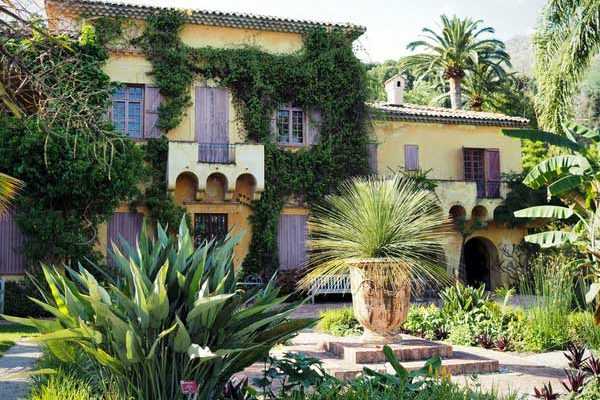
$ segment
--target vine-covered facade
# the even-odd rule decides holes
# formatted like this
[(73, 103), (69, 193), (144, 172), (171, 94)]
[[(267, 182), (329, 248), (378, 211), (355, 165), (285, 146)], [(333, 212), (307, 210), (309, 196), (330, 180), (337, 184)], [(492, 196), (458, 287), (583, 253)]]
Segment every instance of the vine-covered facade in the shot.
[[(219, 239), (227, 234), (242, 235), (234, 259), (249, 272), (267, 276), (277, 270), (296, 271), (306, 259), (307, 219), (311, 206), (348, 177), (372, 173), (385, 174), (392, 170), (432, 170), (443, 207), (456, 211), (461, 206), (467, 219), (481, 218), (481, 207), (485, 208), (486, 234), (497, 248), (501, 242), (519, 243), (524, 232), (497, 225), (492, 221), (494, 210), (501, 202), (500, 173), (521, 171), (519, 144), (501, 136), (501, 127), (521, 126), (527, 122), (517, 118), (459, 111), (437, 115), (435, 109), (388, 105), (368, 105), (365, 69), (353, 52), (353, 43), (364, 31), (363, 27), (347, 24), (335, 24), (203, 11), (184, 11), (79, 0), (47, 0), (48, 13), (57, 29), (79, 30), (92, 25), (111, 55), (103, 68), (110, 78), (121, 85), (114, 93), (108, 114), (116, 128), (144, 147), (150, 176), (135, 200), (121, 205), (108, 223), (99, 230), (98, 249), (106, 255), (109, 244), (120, 236), (131, 240), (139, 230), (143, 215), (173, 224), (186, 212), (199, 239)], [(455, 270), (463, 246), (457, 247), (457, 233), (446, 249), (451, 270)], [(390, 82), (390, 102), (401, 103), (402, 80)]]

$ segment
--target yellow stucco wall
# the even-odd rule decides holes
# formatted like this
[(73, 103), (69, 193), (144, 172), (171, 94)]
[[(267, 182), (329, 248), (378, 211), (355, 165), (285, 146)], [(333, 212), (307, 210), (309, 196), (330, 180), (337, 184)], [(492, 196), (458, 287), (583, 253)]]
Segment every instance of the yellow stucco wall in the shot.
[[(379, 174), (386, 174), (404, 165), (404, 144), (415, 144), (419, 146), (419, 162), (423, 170), (431, 169), (430, 178), (446, 180), (460, 180), (464, 178), (462, 171), (462, 147), (495, 148), (500, 150), (500, 164), (502, 172), (521, 172), (520, 142), (503, 136), (499, 127), (419, 123), (392, 121), (373, 121), (374, 140), (379, 144), (377, 152), (377, 168)], [(273, 53), (290, 53), (301, 49), (303, 43), (301, 34), (193, 25), (186, 25), (180, 34), (184, 43), (194, 47), (209, 46), (231, 48), (246, 46), (256, 46)], [(235, 261), (238, 265), (247, 253), (252, 233), (248, 220), (251, 210), (248, 206), (234, 200), (215, 203), (193, 201), (183, 204), (189, 213), (227, 213), (229, 226), (234, 234), (244, 233), (235, 251)], [(120, 51), (112, 54), (104, 69), (112, 80), (124, 83), (155, 84), (150, 74), (152, 66), (139, 51)], [(470, 216), (471, 208), (482, 203), (477, 199), (473, 199), (473, 188), (467, 185), (452, 187), (444, 187), (437, 191), (445, 208), (455, 204), (463, 204), (467, 208), (467, 216)], [(504, 245), (518, 243), (524, 235), (524, 230), (498, 227), (491, 223), (486, 229), (478, 231), (475, 235), (487, 238), (498, 248)], [(195, 141), (195, 126), (194, 103), (187, 111), (182, 123), (167, 135), (171, 140)], [(455, 271), (458, 265), (462, 237), (457, 233), (448, 234), (446, 249), (449, 271)], [(244, 143), (246, 136), (233, 103), (230, 103), (229, 125), (230, 143)], [(81, 20), (75, 15), (65, 15), (50, 5), (47, 14), (61, 25), (77, 25)], [(104, 223), (98, 230), (98, 249), (106, 255), (107, 227)], [(308, 214), (307, 209), (300, 207), (285, 207), (283, 214)], [(198, 80), (193, 86), (216, 86), (217, 82)], [(487, 215), (493, 217), (493, 208), (498, 204), (488, 201), (485, 205), (490, 208)], [(143, 22), (138, 21), (136, 29), (143, 29)], [(126, 212), (129, 208), (125, 205), (117, 211)], [(194, 102), (195, 87), (189, 92)], [(501, 277), (495, 275), (494, 282), (502, 282)]]
[[(254, 30), (192, 25), (186, 25), (182, 31), (181, 36), (183, 42), (193, 47), (209, 46), (227, 48), (234, 48), (246, 46), (255, 46), (272, 53), (290, 53), (300, 50), (303, 45), (302, 35), (295, 33), (271, 32)], [(197, 213), (226, 213), (228, 217), (228, 224), (233, 234), (243, 234), (235, 250), (234, 262), (239, 265), (247, 254), (252, 233), (248, 218), (251, 212), (248, 206), (235, 201), (228, 200), (220, 203), (192, 202), (184, 205), (190, 215)], [(114, 82), (152, 85), (155, 83), (151, 75), (152, 65), (141, 53), (121, 51), (112, 53), (105, 67), (105, 71)], [(195, 141), (195, 86), (218, 86), (217, 82), (198, 79), (190, 90), (192, 102), (179, 126), (168, 133), (169, 140), (186, 141)], [(246, 143), (246, 135), (235, 106), (230, 95), (229, 124), (229, 136), (231, 144)], [(98, 229), (99, 240), (98, 249), (106, 256), (107, 240), (107, 227), (105, 223)], [(260, 157), (260, 172), (254, 174), (258, 184), (257, 190), (263, 191), (262, 151)], [(242, 165), (238, 174), (256, 171), (246, 165)], [(232, 180), (229, 184), (231, 190), (235, 189), (236, 182)], [(215, 166), (216, 169), (234, 168), (234, 166)], [(238, 149), (238, 157), (243, 157), (243, 149)], [(175, 159), (177, 155), (169, 155)], [(195, 152), (193, 158), (197, 157)]]
[[(446, 214), (454, 204), (461, 206), (466, 210), (466, 218), (470, 220), (473, 209), (478, 206), (484, 206), (487, 212), (487, 226), (468, 237), (467, 241), (472, 237), (482, 237), (488, 239), (495, 248), (497, 264), (503, 263), (503, 249), (511, 248), (522, 240), (526, 233), (525, 229), (511, 229), (504, 226), (497, 226), (493, 221), (494, 210), (502, 204), (502, 199), (478, 199), (475, 182), (460, 182), (464, 179), (462, 147), (498, 149), (500, 153), (500, 165), (501, 173), (522, 172), (520, 141), (502, 135), (501, 127), (406, 122), (374, 120), (372, 124), (373, 139), (377, 144), (377, 171), (381, 176), (404, 167), (404, 144), (418, 145), (419, 167), (424, 171), (431, 170), (427, 176), (433, 179), (438, 179), (436, 193)], [(457, 276), (459, 267), (463, 237), (459, 232), (450, 232), (444, 246), (448, 272), (453, 276)], [(506, 279), (496, 264), (491, 271), (492, 288), (507, 284)], [(501, 197), (505, 196), (508, 190), (504, 184), (501, 188)]]
[(377, 143), (377, 169), (379, 174), (386, 174), (391, 169), (395, 171), (404, 166), (404, 145), (409, 144), (419, 145), (419, 162), (422, 170), (432, 169), (428, 177), (438, 179), (458, 180), (464, 179), (462, 163), (462, 151), (463, 147), (500, 149), (500, 167), (502, 173), (522, 172), (520, 141), (503, 136), (500, 127), (442, 124), (420, 123), (397, 121), (373, 121), (373, 128), (374, 138)]

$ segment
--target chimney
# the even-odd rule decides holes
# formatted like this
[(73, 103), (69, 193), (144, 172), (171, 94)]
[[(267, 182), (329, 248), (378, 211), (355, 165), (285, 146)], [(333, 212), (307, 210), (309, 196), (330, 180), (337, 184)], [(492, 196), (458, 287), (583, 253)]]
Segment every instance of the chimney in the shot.
[(384, 83), (385, 90), (387, 97), (387, 104), (395, 104), (399, 105), (403, 103), (403, 99), (404, 91), (406, 80), (401, 74), (396, 74)]

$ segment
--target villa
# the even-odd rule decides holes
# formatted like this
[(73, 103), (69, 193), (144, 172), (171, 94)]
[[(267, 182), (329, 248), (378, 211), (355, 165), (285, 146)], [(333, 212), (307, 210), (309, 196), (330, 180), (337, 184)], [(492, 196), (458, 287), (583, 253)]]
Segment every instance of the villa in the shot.
[[(490, 290), (507, 282), (501, 266), (525, 236), (525, 228), (511, 228), (495, 221), (494, 215), (509, 191), (502, 174), (522, 172), (520, 142), (502, 135), (501, 129), (526, 127), (527, 119), (492, 113), (429, 107), (403, 103), (405, 80), (399, 74), (386, 82), (387, 102), (370, 104), (371, 144), (369, 148), (369, 164), (373, 174), (386, 175), (393, 171), (428, 171), (427, 178), (432, 180), (444, 211), (451, 217), (480, 221), (481, 228), (468, 234), (457, 231), (448, 235), (446, 254), (448, 270), (458, 276), (460, 260), (464, 257), (466, 280), (471, 283), (485, 283)], [(165, 134), (169, 139), (167, 177), (167, 186), (176, 202), (187, 210), (199, 236), (210, 238), (224, 237), (228, 232), (245, 232), (235, 251), (235, 262), (241, 264), (248, 252), (252, 231), (249, 218), (252, 214), (252, 201), (260, 198), (265, 189), (265, 153), (263, 144), (248, 140), (240, 122), (240, 114), (230, 92), (212, 80), (198, 80), (190, 92), (192, 102), (179, 126), (167, 132), (161, 132), (156, 125), (161, 96), (151, 74), (152, 66), (139, 49), (129, 44), (113, 48), (105, 70), (112, 80), (124, 84), (114, 95), (109, 114), (116, 128), (136, 141), (150, 141)], [(302, 49), (304, 33), (315, 28), (344, 31), (356, 41), (365, 31), (365, 27), (349, 24), (337, 24), (254, 15), (196, 10), (188, 12), (188, 22), (180, 35), (184, 43), (193, 47), (209, 46), (231, 48), (251, 45), (275, 54), (290, 54)], [(60, 30), (79, 26), (84, 19), (98, 17), (121, 17), (134, 22), (132, 30), (158, 9), (153, 7), (84, 0), (46, 0), (47, 14)], [(280, 271), (293, 272), (305, 263), (307, 257), (306, 242), (309, 207), (302, 199), (288, 198), (279, 219), (277, 239)], [(319, 143), (319, 109), (303, 109), (290, 104), (281, 104), (272, 119), (273, 136), (281, 148), (290, 152)], [(108, 222), (100, 228), (98, 248), (105, 256), (110, 243), (120, 236), (132, 240), (138, 233), (146, 210), (142, 205), (133, 211), (124, 203)], [(0, 276), (23, 274), (24, 262), (17, 249), (22, 240), (12, 220), (0, 221), (0, 235), (10, 239), (0, 242)]]

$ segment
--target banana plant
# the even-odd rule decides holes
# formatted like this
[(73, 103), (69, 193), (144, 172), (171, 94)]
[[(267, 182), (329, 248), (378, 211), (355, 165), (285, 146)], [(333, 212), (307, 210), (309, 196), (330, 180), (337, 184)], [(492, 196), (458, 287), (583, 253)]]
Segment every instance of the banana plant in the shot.
[(80, 354), (86, 354), (102, 376), (110, 376), (109, 382), (117, 387), (124, 398), (166, 400), (185, 398), (180, 391), (180, 381), (193, 379), (199, 386), (198, 399), (216, 399), (232, 375), (265, 358), (272, 347), (315, 323), (312, 319), (291, 319), (291, 314), (301, 303), (286, 303), (287, 296), (280, 296), (274, 278), (262, 289), (247, 290), (240, 286), (239, 275), (233, 267), (233, 250), (238, 240), (230, 237), (222, 243), (206, 242), (195, 249), (186, 221), (182, 219), (177, 237), (170, 236), (159, 223), (154, 236), (144, 227), (137, 243), (113, 244), (112, 256), (116, 265), (114, 270), (104, 271), (95, 265), (96, 274), (80, 265), (78, 270), (46, 266), (42, 268), (49, 290), (43, 300), (31, 299), (52, 315), (53, 319), (28, 319), (5, 316), (8, 320), (37, 328), (42, 334), (35, 339), (45, 344), (50, 352), (64, 362), (76, 363)]
[(600, 132), (570, 122), (563, 124), (565, 135), (561, 135), (532, 129), (505, 129), (502, 133), (511, 137), (548, 143), (557, 149), (556, 154), (541, 162), (530, 170), (523, 183), (532, 189), (546, 188), (548, 200), (552, 198), (559, 198), (565, 206), (543, 205), (526, 208), (515, 212), (515, 216), (521, 218), (564, 220), (575, 218), (577, 223), (569, 229), (551, 230), (526, 236), (524, 240), (537, 244), (542, 248), (557, 247), (570, 243), (582, 248), (592, 256), (592, 276), (594, 280), (586, 297), (588, 303), (596, 302), (595, 321), (600, 325), (600, 161), (598, 151), (600, 140)]

